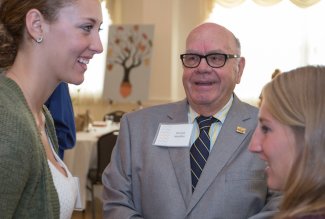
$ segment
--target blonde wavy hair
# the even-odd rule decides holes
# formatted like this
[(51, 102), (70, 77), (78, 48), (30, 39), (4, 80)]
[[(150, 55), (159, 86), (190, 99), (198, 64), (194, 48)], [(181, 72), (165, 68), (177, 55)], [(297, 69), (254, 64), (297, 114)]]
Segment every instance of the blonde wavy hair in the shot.
[(291, 127), (295, 134), (297, 144), (295, 161), (294, 162), (284, 189), (284, 196), (280, 208), (280, 212), (276, 217), (277, 219), (288, 218), (295, 218), (307, 215), (325, 215), (325, 66), (305, 66), (279, 75), (276, 77), (263, 88), (262, 94), (264, 103), (274, 117), (282, 123)]

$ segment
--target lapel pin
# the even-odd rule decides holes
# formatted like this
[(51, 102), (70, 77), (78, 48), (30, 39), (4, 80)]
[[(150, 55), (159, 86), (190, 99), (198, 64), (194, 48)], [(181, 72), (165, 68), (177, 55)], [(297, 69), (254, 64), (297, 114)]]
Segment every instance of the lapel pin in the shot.
[(238, 126), (237, 125), (236, 131), (237, 133), (244, 134), (246, 133), (246, 128), (245, 128)]

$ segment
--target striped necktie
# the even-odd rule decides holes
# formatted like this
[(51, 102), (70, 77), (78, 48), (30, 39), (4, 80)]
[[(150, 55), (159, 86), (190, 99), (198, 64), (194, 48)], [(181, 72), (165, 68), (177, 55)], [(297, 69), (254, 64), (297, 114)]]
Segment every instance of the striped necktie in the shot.
[(213, 117), (208, 117), (200, 116), (196, 118), (199, 126), (200, 131), (199, 136), (195, 141), (192, 146), (190, 150), (191, 175), (192, 181), (192, 191), (193, 193), (197, 184), (201, 174), (209, 155), (210, 147), (210, 142), (209, 131), (210, 127), (213, 122), (217, 121), (217, 119)]

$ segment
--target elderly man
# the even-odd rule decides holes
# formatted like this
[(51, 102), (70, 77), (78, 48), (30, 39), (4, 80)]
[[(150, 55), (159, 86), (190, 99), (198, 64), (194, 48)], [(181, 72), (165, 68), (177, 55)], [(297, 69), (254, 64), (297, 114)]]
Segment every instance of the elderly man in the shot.
[(192, 30), (188, 36), (186, 43), (186, 53), (180, 56), (183, 64), (183, 83), (186, 94), (186, 99), (182, 101), (148, 108), (127, 114), (122, 118), (120, 133), (110, 163), (103, 174), (104, 194), (104, 218), (119, 218), (178, 219), (182, 218), (205, 219), (215, 218), (236, 219), (257, 218), (270, 218), (275, 212), (278, 199), (268, 190), (264, 173), (265, 163), (247, 150), (248, 145), (257, 123), (257, 109), (240, 101), (234, 93), (234, 88), (240, 81), (246, 61), (240, 54), (240, 44), (237, 38), (227, 29), (214, 23), (204, 23)]

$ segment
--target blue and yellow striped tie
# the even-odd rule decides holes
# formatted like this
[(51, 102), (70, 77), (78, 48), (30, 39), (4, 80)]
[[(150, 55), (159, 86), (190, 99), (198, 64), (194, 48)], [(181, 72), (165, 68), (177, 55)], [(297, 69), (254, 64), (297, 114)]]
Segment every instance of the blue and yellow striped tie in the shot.
[(210, 142), (209, 131), (210, 127), (213, 122), (217, 121), (217, 119), (213, 117), (208, 117), (200, 116), (196, 118), (199, 126), (200, 131), (199, 136), (195, 141), (192, 146), (190, 150), (191, 175), (192, 181), (192, 191), (193, 193), (197, 184), (201, 174), (209, 155), (210, 147)]

